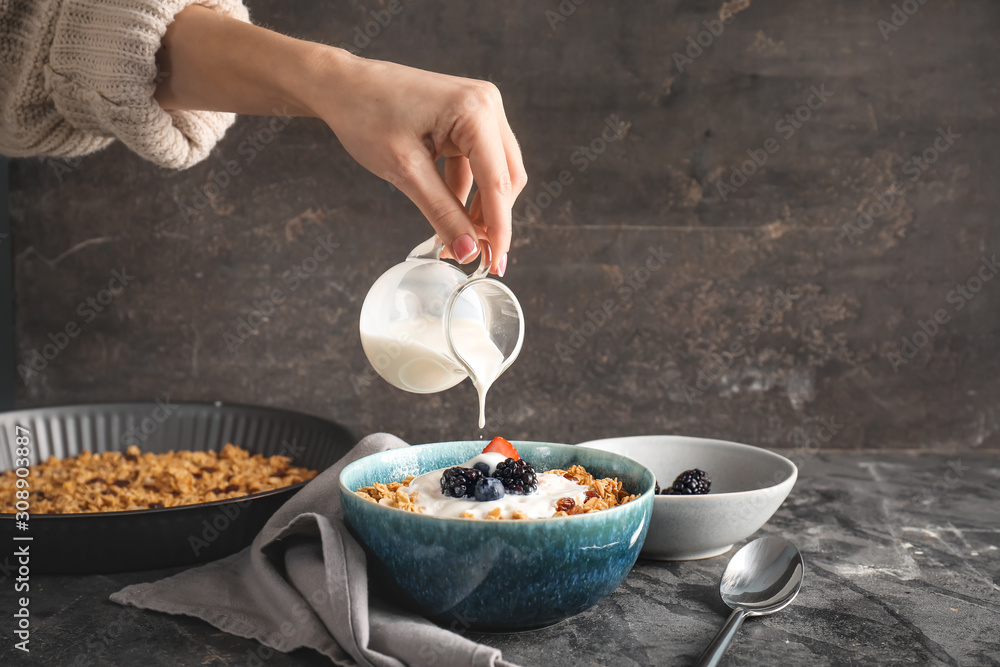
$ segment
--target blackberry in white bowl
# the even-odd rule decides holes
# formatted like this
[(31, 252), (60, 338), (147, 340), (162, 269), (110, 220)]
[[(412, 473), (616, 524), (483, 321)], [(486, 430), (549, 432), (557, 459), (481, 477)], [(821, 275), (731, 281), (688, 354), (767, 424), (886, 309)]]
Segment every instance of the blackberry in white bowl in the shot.
[(626, 456), (648, 467), (660, 479), (669, 480), (682, 471), (672, 484), (655, 495), (650, 529), (640, 557), (657, 560), (690, 560), (714, 557), (728, 552), (735, 544), (748, 538), (763, 526), (778, 509), (791, 491), (797, 479), (797, 468), (789, 459), (759, 447), (726, 441), (680, 436), (649, 435), (613, 438), (586, 442), (580, 445)]

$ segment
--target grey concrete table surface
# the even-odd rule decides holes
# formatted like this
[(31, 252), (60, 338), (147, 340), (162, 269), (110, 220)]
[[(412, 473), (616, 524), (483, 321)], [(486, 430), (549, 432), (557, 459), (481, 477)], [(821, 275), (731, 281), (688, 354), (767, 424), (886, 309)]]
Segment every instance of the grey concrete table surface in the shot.
[[(747, 620), (726, 656), (725, 665), (883, 665), (887, 664), (1000, 665), (1000, 452), (947, 453), (784, 452), (800, 465), (800, 480), (787, 501), (761, 532), (782, 535), (800, 546), (807, 567), (802, 593), (791, 607), (774, 616)], [(278, 654), (256, 642), (228, 635), (199, 620), (119, 607), (106, 598), (126, 584), (158, 579), (178, 569), (105, 575), (36, 577), (32, 601), (33, 627), (30, 655), (14, 649), (10, 612), (3, 613), (0, 665), (223, 665), (270, 666), (331, 664), (314, 651)], [(515, 635), (469, 634), (472, 639), (503, 649), (505, 658), (526, 666), (606, 665), (616, 667), (692, 664), (728, 614), (716, 591), (729, 554), (701, 561), (668, 563), (640, 560), (620, 588), (591, 610), (551, 628)], [(6, 611), (12, 590), (0, 594)]]

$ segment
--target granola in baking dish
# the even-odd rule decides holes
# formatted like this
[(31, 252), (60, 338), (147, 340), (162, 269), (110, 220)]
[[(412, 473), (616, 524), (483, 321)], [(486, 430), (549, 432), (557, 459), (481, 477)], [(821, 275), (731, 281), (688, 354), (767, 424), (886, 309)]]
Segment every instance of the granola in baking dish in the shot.
[[(81, 453), (77, 456), (63, 459), (52, 457), (38, 465), (30, 466), (31, 492), (29, 498), (32, 514), (59, 514), (137, 510), (195, 504), (239, 497), (283, 487), (311, 479), (317, 475), (317, 471), (291, 466), (289, 457), (253, 454), (233, 444), (228, 444), (220, 451), (172, 451), (164, 453), (143, 452), (135, 445), (129, 446), (126, 452)], [(0, 474), (0, 513), (14, 513), (16, 477), (13, 470)]]

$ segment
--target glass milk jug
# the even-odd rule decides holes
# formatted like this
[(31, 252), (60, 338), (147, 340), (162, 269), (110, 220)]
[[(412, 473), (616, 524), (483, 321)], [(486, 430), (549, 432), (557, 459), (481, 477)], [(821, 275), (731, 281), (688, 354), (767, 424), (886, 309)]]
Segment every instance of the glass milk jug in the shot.
[(487, 277), (491, 260), (491, 251), (488, 242), (481, 240), (482, 259), (477, 270), (468, 276), (455, 265), (440, 259), (444, 246), (436, 236), (415, 247), (404, 261), (391, 268), (378, 278), (367, 294), (360, 316), (360, 335), (365, 354), (376, 371), (393, 386), (413, 393), (436, 393), (454, 386), (469, 376), (479, 393), (480, 405), (479, 428), (485, 426), (485, 396), (490, 386), (515, 360), (521, 348), (524, 331), (523, 314), (517, 298), (503, 283)]

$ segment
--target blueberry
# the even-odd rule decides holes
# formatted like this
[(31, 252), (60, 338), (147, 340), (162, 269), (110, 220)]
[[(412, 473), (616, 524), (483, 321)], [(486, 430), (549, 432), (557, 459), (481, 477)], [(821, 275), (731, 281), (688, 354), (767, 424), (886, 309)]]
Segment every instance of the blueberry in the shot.
[(498, 500), (505, 495), (505, 490), (501, 481), (495, 478), (484, 477), (478, 480), (475, 485), (474, 494), (475, 499), (482, 502)]
[(482, 471), (483, 475), (489, 477), (491, 472), (488, 464), (484, 462), (478, 462), (473, 465), (473, 468)]

